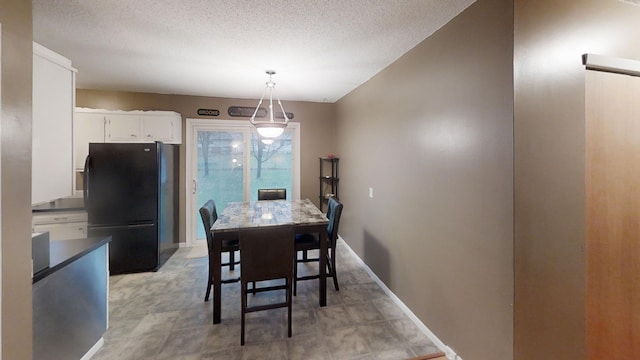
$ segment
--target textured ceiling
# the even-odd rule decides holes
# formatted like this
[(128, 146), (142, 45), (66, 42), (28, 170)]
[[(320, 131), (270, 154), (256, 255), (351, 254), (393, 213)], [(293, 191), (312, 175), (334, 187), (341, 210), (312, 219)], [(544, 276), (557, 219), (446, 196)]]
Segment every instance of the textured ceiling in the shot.
[(77, 87), (82, 88), (255, 99), (261, 95), (267, 76), (264, 70), (273, 69), (278, 73), (273, 77), (280, 99), (320, 102), (335, 102), (366, 81), (437, 30), (471, 4), (474, 0), (320, 0), (313, 1), (271, 0), (129, 0), (33, 0), (34, 41), (71, 59), (77, 70)]

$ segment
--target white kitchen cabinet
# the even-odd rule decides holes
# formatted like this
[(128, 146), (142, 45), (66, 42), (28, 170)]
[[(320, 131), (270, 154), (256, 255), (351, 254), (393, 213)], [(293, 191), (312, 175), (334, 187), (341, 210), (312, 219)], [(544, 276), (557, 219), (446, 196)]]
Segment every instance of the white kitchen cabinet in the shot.
[(70, 60), (36, 43), (33, 43), (32, 112), (32, 193), (31, 200), (33, 205), (72, 195), (74, 191), (73, 119), (75, 103), (75, 74), (76, 70), (72, 68)]
[(120, 113), (107, 115), (106, 142), (150, 142), (161, 141), (165, 143), (181, 143), (181, 117), (178, 113), (152, 111), (154, 112), (136, 112), (128, 114), (124, 114)]
[[(182, 140), (182, 118), (180, 114), (172, 111), (115, 111), (85, 108), (76, 108), (76, 138), (77, 142), (75, 145), (77, 154), (88, 144), (87, 139), (91, 142), (152, 142), (159, 141), (170, 144), (180, 144)], [(81, 126), (80, 122), (86, 123)]]
[[(177, 118), (172, 116), (165, 116), (161, 117), (153, 116), (146, 116), (141, 118), (142, 122), (142, 133), (144, 138), (151, 139), (155, 139), (158, 141), (162, 141), (166, 143), (176, 143), (176, 137), (181, 137), (180, 133), (176, 131), (176, 123), (181, 122), (181, 118)], [(178, 143), (182, 140), (180, 139)]]
[(75, 169), (81, 172), (84, 168), (84, 163), (88, 153), (88, 144), (94, 142), (105, 142), (105, 130), (106, 118), (104, 114), (92, 112), (76, 112), (74, 120), (74, 137)]
[(84, 211), (58, 211), (54, 212), (47, 212), (40, 214), (34, 214), (32, 218), (32, 232), (37, 233), (49, 231), (50, 236), (48, 237), (52, 240), (65, 240), (83, 238), (87, 238), (87, 213)]
[(137, 142), (146, 140), (142, 133), (142, 120), (139, 115), (129, 114), (113, 114), (105, 116), (107, 120), (106, 125), (106, 130), (105, 140), (108, 142)]
[(181, 144), (182, 134), (181, 128), (182, 118), (179, 113), (168, 111), (114, 111), (79, 107), (75, 109), (74, 127), (74, 164), (76, 172), (81, 173), (84, 168), (84, 163), (88, 153), (89, 143), (114, 142), (127, 143), (152, 142), (159, 141), (170, 144)]

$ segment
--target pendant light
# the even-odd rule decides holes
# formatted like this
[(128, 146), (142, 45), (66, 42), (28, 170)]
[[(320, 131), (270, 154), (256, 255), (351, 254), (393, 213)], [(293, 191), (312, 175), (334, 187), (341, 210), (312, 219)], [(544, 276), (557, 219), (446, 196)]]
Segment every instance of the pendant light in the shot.
[[(283, 134), (289, 120), (280, 100), (276, 93), (275, 96), (278, 104), (282, 112), (284, 119), (283, 121), (275, 121), (273, 109), (273, 98), (275, 90), (275, 82), (272, 81), (272, 77), (276, 72), (273, 70), (268, 70), (265, 72), (269, 75), (269, 79), (266, 83), (266, 87), (252, 116), (251, 117), (250, 122), (256, 127), (258, 134), (264, 138), (273, 139), (271, 138), (276, 138)], [(264, 121), (256, 121), (255, 118), (259, 110), (263, 100), (267, 91), (269, 94), (269, 101), (268, 120)]]

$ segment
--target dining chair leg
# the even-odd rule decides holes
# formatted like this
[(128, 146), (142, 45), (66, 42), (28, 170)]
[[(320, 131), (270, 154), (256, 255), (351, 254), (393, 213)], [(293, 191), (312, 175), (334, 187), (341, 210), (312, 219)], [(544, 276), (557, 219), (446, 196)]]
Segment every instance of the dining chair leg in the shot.
[(247, 306), (247, 288), (248, 284), (246, 283), (242, 283), (241, 286), (241, 346), (244, 345), (245, 341), (245, 314)]
[(286, 279), (287, 285), (287, 296), (288, 318), (288, 337), (291, 338), (292, 336), (292, 293), (291, 295), (292, 289), (292, 282), (295, 283), (295, 279)]
[(292, 287), (293, 285), (293, 296), (296, 296), (297, 288), (297, 267), (298, 263), (297, 258), (297, 251), (294, 260), (294, 269), (293, 282)]
[(233, 250), (229, 252), (229, 261), (230, 265), (229, 266), (231, 271), (233, 271), (235, 268), (235, 251)]
[(205, 302), (209, 301), (209, 299), (211, 288), (213, 284), (212, 278), (213, 278), (212, 270), (210, 266), (209, 268), (208, 277), (207, 287), (205, 296), (204, 300)]
[(207, 284), (207, 287), (205, 296), (204, 301), (207, 302), (209, 301), (209, 299), (212, 283), (211, 277), (210, 277)]
[(335, 262), (335, 254), (332, 254), (332, 256), (327, 263), (330, 264), (331, 264), (331, 275), (333, 279), (335, 291), (339, 291), (339, 287), (338, 284), (336, 267)]

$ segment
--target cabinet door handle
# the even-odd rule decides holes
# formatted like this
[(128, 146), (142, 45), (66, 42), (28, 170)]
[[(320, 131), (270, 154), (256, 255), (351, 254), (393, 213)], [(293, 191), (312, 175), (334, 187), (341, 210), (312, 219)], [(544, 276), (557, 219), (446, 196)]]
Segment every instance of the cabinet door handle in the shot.
[(197, 182), (194, 178), (192, 181), (193, 184), (192, 189), (192, 194), (196, 194), (197, 192)]

